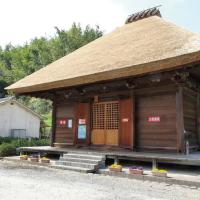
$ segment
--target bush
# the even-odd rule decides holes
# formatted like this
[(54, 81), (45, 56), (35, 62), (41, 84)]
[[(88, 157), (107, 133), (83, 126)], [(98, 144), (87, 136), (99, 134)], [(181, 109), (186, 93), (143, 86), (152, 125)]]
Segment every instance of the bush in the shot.
[(25, 139), (16, 139), (18, 140), (14, 140), (10, 143), (16, 148), (23, 147), (40, 146), (49, 146), (50, 144), (50, 140), (46, 139), (36, 140), (31, 140), (29, 141)]
[(4, 143), (0, 145), (0, 156), (6, 156), (15, 155), (16, 153), (16, 149), (12, 144)]
[(14, 140), (18, 139), (19, 138), (7, 137), (0, 137), (0, 145), (4, 143), (10, 143)]

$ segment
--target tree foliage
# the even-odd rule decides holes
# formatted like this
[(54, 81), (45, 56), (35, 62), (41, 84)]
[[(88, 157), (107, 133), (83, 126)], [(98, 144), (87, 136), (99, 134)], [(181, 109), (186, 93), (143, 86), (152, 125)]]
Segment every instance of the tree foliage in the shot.
[[(97, 24), (95, 28), (91, 28), (88, 24), (84, 30), (80, 24), (73, 23), (71, 28), (68, 30), (62, 30), (55, 26), (56, 34), (52, 37), (43, 37), (31, 39), (31, 41), (27, 42), (22, 46), (12, 46), (12, 44), (7, 44), (4, 51), (0, 45), (0, 98), (13, 95), (13, 92), (8, 92), (4, 90), (5, 87), (12, 84), (29, 75), (64, 56), (72, 52), (94, 40), (102, 36), (104, 32), (100, 30)], [(40, 114), (47, 114), (51, 109), (51, 102), (49, 101), (27, 97), (18, 97), (18, 95), (15, 95), (20, 101), (34, 110)]]

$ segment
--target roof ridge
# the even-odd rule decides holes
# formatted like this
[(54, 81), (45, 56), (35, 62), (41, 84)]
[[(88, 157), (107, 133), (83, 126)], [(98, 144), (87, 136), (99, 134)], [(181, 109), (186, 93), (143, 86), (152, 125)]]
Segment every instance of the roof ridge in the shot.
[(128, 24), (142, 19), (147, 18), (151, 16), (155, 16), (156, 15), (160, 17), (162, 17), (160, 12), (158, 8), (159, 7), (162, 5), (158, 5), (160, 6), (156, 6), (152, 8), (151, 8), (141, 11), (140, 11), (129, 16), (126, 21), (125, 24)]

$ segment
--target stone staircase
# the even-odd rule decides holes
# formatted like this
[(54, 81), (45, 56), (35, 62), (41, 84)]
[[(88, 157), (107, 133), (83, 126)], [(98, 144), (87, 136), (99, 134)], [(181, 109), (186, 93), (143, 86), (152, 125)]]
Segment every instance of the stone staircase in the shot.
[(100, 168), (105, 166), (105, 159), (106, 159), (104, 155), (96, 154), (91, 154), (73, 153), (66, 153), (68, 154), (64, 154), (63, 157), (60, 157), (60, 160), (55, 162), (55, 165), (50, 166), (53, 168), (67, 170), (75, 171), (85, 173), (89, 173), (97, 171)]

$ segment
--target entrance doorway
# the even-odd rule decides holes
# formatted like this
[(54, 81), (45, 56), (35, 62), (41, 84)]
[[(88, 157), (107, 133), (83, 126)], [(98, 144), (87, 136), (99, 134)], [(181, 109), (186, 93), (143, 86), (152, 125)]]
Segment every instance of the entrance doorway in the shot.
[(92, 106), (92, 124), (91, 139), (91, 143), (97, 145), (99, 145), (118, 146), (119, 140), (118, 142), (119, 126), (119, 102), (117, 101), (113, 101), (111, 102), (107, 102), (93, 103)]

